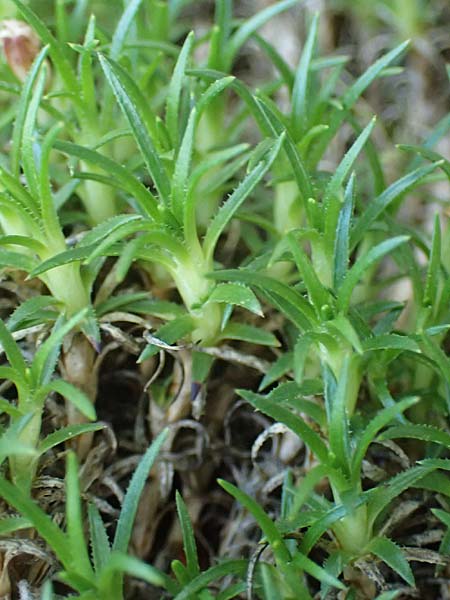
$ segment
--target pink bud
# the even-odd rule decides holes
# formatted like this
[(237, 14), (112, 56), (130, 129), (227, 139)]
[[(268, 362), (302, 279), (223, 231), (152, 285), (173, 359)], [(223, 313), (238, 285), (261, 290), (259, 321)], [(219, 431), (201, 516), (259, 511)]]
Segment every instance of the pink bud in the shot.
[(38, 37), (31, 27), (27, 23), (14, 19), (5, 20), (0, 23), (0, 38), (3, 42), (3, 48), (7, 62), (13, 72), (19, 80), (24, 81), (29, 70), (34, 60), (40, 49), (40, 41)]

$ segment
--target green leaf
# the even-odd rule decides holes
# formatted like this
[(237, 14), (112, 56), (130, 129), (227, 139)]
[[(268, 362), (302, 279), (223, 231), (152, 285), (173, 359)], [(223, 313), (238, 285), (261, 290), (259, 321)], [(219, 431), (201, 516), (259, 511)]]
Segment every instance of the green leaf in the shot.
[(358, 220), (352, 230), (351, 235), (351, 250), (355, 247), (369, 229), (373, 222), (383, 213), (389, 205), (401, 195), (414, 188), (419, 181), (436, 169), (438, 162), (433, 164), (418, 168), (392, 184), (382, 193), (370, 203)]
[[(161, 347), (168, 346), (177, 342), (193, 331), (195, 328), (195, 323), (193, 319), (190, 315), (182, 314), (182, 315), (165, 324), (154, 334), (155, 342), (148, 345), (141, 354), (138, 359), (138, 363), (142, 362), (157, 353)], [(157, 344), (161, 341), (161, 345)]]
[(231, 322), (226, 325), (219, 335), (219, 339), (224, 339), (245, 341), (259, 345), (275, 347), (280, 346), (280, 343), (275, 335), (259, 327), (257, 327), (243, 323)]
[(190, 600), (195, 597), (198, 592), (206, 588), (209, 584), (226, 576), (239, 576), (240, 578), (244, 577), (249, 562), (245, 560), (225, 560), (217, 565), (212, 566), (186, 585), (183, 588), (174, 598), (174, 600)]
[[(24, 413), (6, 399), (0, 396), (0, 412), (6, 414), (15, 419), (20, 419)], [(0, 379), (5, 379), (9, 380), (14, 383), (14, 379), (17, 375), (14, 370), (9, 367), (0, 367)], [(3, 437), (7, 434), (3, 431)]]
[(158, 206), (156, 199), (147, 188), (124, 167), (113, 160), (91, 149), (68, 142), (57, 141), (54, 148), (68, 155), (74, 156), (86, 162), (99, 167), (107, 173), (111, 184), (115, 182), (133, 196), (136, 200), (144, 213), (157, 221), (160, 217)]
[(260, 181), (264, 176), (271, 166), (279, 152), (284, 138), (282, 134), (275, 143), (271, 151), (255, 166), (224, 203), (215, 216), (209, 226), (203, 244), (205, 256), (207, 261), (211, 259), (219, 238), (226, 226), (239, 208)]
[(397, 146), (397, 147), (403, 150), (416, 152), (416, 153), (432, 162), (441, 162), (440, 166), (445, 173), (450, 179), (450, 161), (446, 159), (440, 154), (438, 152), (432, 151), (429, 147), (425, 147), (429, 144), (422, 146), (409, 145), (401, 144)]
[(437, 343), (427, 335), (422, 335), (421, 340), (429, 356), (435, 363), (442, 376), (444, 377), (445, 381), (450, 382), (450, 359)]
[[(247, 591), (247, 586), (246, 582), (241, 582), (233, 585), (227, 586), (227, 588), (223, 590), (216, 596), (216, 600), (230, 600), (238, 598)], [(274, 597), (273, 600), (277, 600)]]
[(142, 3), (142, 0), (131, 0), (127, 3), (124, 3), (125, 9), (122, 14), (112, 37), (111, 45), (109, 54), (111, 58), (116, 61), (119, 59), (125, 42), (126, 37), (139, 8)]
[(350, 368), (350, 364), (353, 357), (346, 354), (340, 371), (336, 389), (330, 400), (331, 409), (329, 419), (329, 438), (330, 450), (334, 455), (337, 467), (343, 469), (345, 473), (350, 473), (350, 443), (348, 405), (349, 389), (354, 383), (350, 380), (352, 373)]
[[(334, 550), (328, 556), (324, 563), (324, 569), (330, 574), (337, 577), (342, 573), (344, 569), (352, 559), (352, 555), (342, 550)], [(330, 592), (330, 586), (327, 584), (321, 584), (321, 591), (320, 600), (325, 600)]]
[(261, 27), (268, 21), (276, 15), (294, 6), (299, 4), (299, 0), (283, 0), (273, 5), (267, 7), (254, 15), (240, 26), (228, 41), (226, 46), (221, 51), (225, 54), (223, 59), (226, 70), (230, 70), (233, 62), (239, 50), (242, 46), (252, 35), (255, 31)]
[(225, 283), (223, 284), (218, 284), (214, 289), (207, 301), (207, 303), (221, 303), (240, 306), (260, 316), (264, 316), (259, 302), (252, 290), (244, 285), (237, 283)]
[(50, 270), (68, 264), (85, 260), (89, 255), (92, 252), (98, 247), (94, 243), (91, 247), (85, 247), (81, 246), (67, 250), (52, 256), (48, 259), (41, 262), (34, 268), (32, 268), (28, 276), (28, 280), (40, 276)]
[(299, 569), (304, 571), (322, 583), (332, 586), (341, 590), (345, 590), (346, 588), (344, 584), (331, 574), (300, 552), (297, 552), (292, 560), (292, 564)]
[(305, 399), (304, 396), (313, 393), (320, 393), (320, 389), (308, 388), (308, 385), (292, 382), (282, 383), (275, 388), (269, 393), (268, 398), (272, 401), (278, 403), (284, 403), (300, 413), (304, 413), (318, 423), (321, 427), (326, 428), (326, 415), (324, 409), (317, 403), (313, 401)]
[(72, 564), (71, 568), (80, 575), (88, 579), (93, 579), (94, 575), (89, 558), (88, 551), (83, 531), (84, 529), (81, 502), (81, 496), (78, 475), (78, 465), (76, 457), (72, 451), (67, 454), (65, 483), (66, 493), (66, 515), (68, 544), (72, 551)]
[(248, 390), (241, 389), (236, 392), (256, 408), (276, 421), (284, 424), (300, 438), (318, 458), (321, 463), (328, 463), (328, 450), (318, 434), (310, 427), (305, 422), (302, 418), (281, 405), (266, 397), (254, 393)]
[(145, 102), (141, 92), (137, 89), (131, 78), (113, 62), (100, 55), (100, 62), (106, 77), (115, 95), (121, 109), (133, 132), (134, 138), (140, 149), (145, 163), (162, 200), (167, 205), (170, 194), (170, 183), (166, 172), (154, 143), (149, 134), (148, 127), (143, 117)]
[(291, 561), (291, 555), (282, 536), (278, 530), (275, 524), (259, 504), (244, 492), (232, 484), (221, 479), (217, 480), (221, 487), (245, 507), (252, 515), (261, 529), (264, 535), (271, 547), (277, 562), (285, 563)]
[(113, 544), (113, 550), (126, 553), (127, 552), (139, 500), (145, 485), (147, 478), (160, 450), (166, 439), (168, 434), (168, 429), (164, 429), (151, 444), (143, 456), (131, 479), (130, 483), (124, 498), (120, 515), (118, 522)]
[(36, 79), (33, 83), (33, 91), (28, 103), (22, 131), (22, 137), (20, 146), (22, 167), (30, 193), (35, 198), (39, 198), (39, 181), (38, 166), (36, 163), (36, 133), (35, 131), (38, 111), (40, 107), (41, 99), (43, 94), (47, 71), (45, 64), (36, 75)]
[(440, 509), (431, 509), (431, 512), (440, 520), (450, 529), (450, 513)]
[(374, 117), (368, 125), (363, 130), (352, 145), (339, 164), (329, 182), (324, 193), (323, 202), (325, 213), (325, 238), (332, 248), (335, 246), (336, 231), (336, 223), (333, 218), (336, 211), (331, 210), (332, 203), (339, 203), (340, 190), (349, 172), (364, 146), (368, 140), (375, 126), (376, 118)]
[(403, 592), (400, 590), (393, 590), (391, 591), (383, 592), (377, 596), (375, 600), (394, 600), (399, 597), (399, 595)]
[(382, 334), (367, 339), (363, 341), (363, 349), (365, 352), (392, 349), (420, 353), (421, 351), (419, 344), (413, 339), (405, 335), (391, 334)]
[[(30, 224), (32, 229), (37, 227), (35, 226), (40, 224), (40, 217), (35, 199), (21, 183), (19, 179), (14, 176), (4, 169), (0, 167), (0, 182), (10, 193), (14, 200), (8, 198), (8, 209), (13, 210), (17, 208), (20, 210), (20, 218), (23, 219), (26, 225)], [(3, 200), (2, 205), (6, 204)]]
[(73, 438), (86, 433), (98, 431), (105, 428), (105, 425), (101, 423), (92, 423), (84, 424), (70, 425), (59, 429), (45, 437), (40, 443), (38, 449), (39, 454), (43, 454), (52, 448)]
[(402, 54), (410, 44), (409, 39), (399, 45), (395, 48), (384, 55), (368, 68), (365, 73), (358, 78), (346, 92), (342, 98), (342, 102), (346, 108), (351, 108), (364, 91), (382, 72), (385, 68)]
[[(283, 124), (263, 99), (255, 97), (256, 111), (253, 105), (249, 106), (256, 119), (261, 130), (264, 135), (285, 135), (284, 150), (292, 168), (292, 173), (297, 184), (298, 192), (308, 211), (308, 205), (305, 201), (314, 194), (313, 186), (306, 167), (296, 144), (291, 136)], [(248, 102), (247, 96), (243, 95), (243, 100)], [(237, 88), (238, 93), (241, 88)]]
[(289, 90), (293, 89), (294, 81), (294, 75), (291, 68), (278, 50), (263, 37), (257, 34), (253, 34), (253, 40), (262, 48), (269, 58), (270, 62), (280, 74)]
[(22, 490), (16, 487), (4, 478), (0, 476), (0, 494), (5, 501), (19, 512), (32, 523), (34, 527), (42, 538), (46, 541), (65, 568), (69, 568), (72, 563), (72, 554), (73, 548), (71, 548), (67, 537), (50, 517), (32, 500), (24, 494)]
[(61, 379), (59, 379), (49, 383), (45, 388), (45, 390), (56, 392), (71, 402), (78, 410), (81, 413), (93, 422), (97, 418), (96, 415), (95, 409), (90, 398), (77, 387)]
[(77, 313), (67, 321), (62, 318), (58, 319), (50, 335), (47, 339), (38, 349), (35, 354), (31, 368), (31, 378), (37, 388), (48, 383), (54, 371), (59, 354), (61, 344), (64, 337), (76, 326), (81, 322), (88, 312), (87, 308)]
[[(152, 224), (141, 219), (135, 219), (123, 223), (115, 228), (99, 243), (95, 244), (91, 244), (91, 250), (86, 259), (84, 264), (88, 265), (101, 256), (108, 254), (111, 249), (114, 249), (116, 243), (123, 240), (128, 236), (148, 230), (149, 234), (152, 230), (162, 231), (159, 227)], [(93, 249), (92, 246), (96, 246)]]
[(77, 247), (84, 247), (98, 244), (117, 230), (130, 223), (137, 221), (142, 221), (142, 217), (139, 215), (133, 214), (135, 215), (126, 214), (128, 215), (117, 215), (94, 227), (83, 236)]
[(14, 332), (24, 328), (28, 327), (48, 321), (56, 320), (58, 314), (56, 309), (57, 301), (51, 296), (35, 296), (24, 301), (18, 306), (8, 319), (7, 324), (9, 331)]
[(296, 140), (300, 139), (303, 133), (308, 129), (309, 119), (308, 90), (310, 66), (316, 44), (319, 19), (319, 15), (315, 14), (309, 29), (308, 35), (305, 42), (295, 77), (292, 94), (292, 124)]
[(351, 219), (354, 201), (354, 189), (355, 175), (353, 173), (349, 180), (344, 196), (344, 201), (339, 214), (334, 244), (334, 260), (333, 277), (334, 287), (337, 291), (345, 277), (347, 272), (349, 260), (349, 246)]
[(323, 155), (331, 140), (335, 135), (350, 110), (365, 90), (375, 79), (381, 75), (388, 65), (395, 61), (406, 49), (409, 44), (409, 40), (401, 44), (380, 58), (363, 73), (347, 90), (339, 100), (342, 105), (341, 109), (335, 112), (329, 123), (329, 127), (322, 137), (310, 158), (310, 163), (315, 165)]
[(48, 578), (44, 583), (42, 587), (41, 598), (41, 600), (55, 600), (55, 596), (54, 596), (52, 583)]
[(16, 371), (17, 375), (25, 382), (27, 379), (27, 365), (17, 344), (2, 320), (0, 318), (0, 343), (12, 368)]
[(432, 306), (437, 297), (441, 262), (441, 231), (439, 215), (435, 215), (434, 227), (431, 250), (430, 254), (428, 267), (426, 276), (425, 287), (423, 295), (423, 306)]
[(0, 536), (9, 536), (10, 534), (20, 530), (30, 528), (34, 526), (28, 519), (21, 517), (5, 517), (0, 520)]
[(181, 561), (176, 559), (171, 561), (171, 568), (180, 586), (184, 588), (189, 582), (189, 577), (186, 568)]
[(294, 232), (289, 232), (286, 237), (289, 247), (292, 253), (293, 257), (302, 279), (305, 285), (312, 305), (314, 305), (317, 314), (320, 318), (322, 307), (330, 304), (331, 300), (328, 292), (321, 283), (310, 261), (303, 250), (302, 250)]
[(285, 352), (279, 356), (271, 366), (264, 376), (259, 386), (258, 391), (262, 391), (263, 390), (270, 385), (275, 381), (279, 379), (288, 373), (293, 369), (293, 352)]
[(0, 247), (0, 268), (8, 268), (15, 269), (29, 273), (35, 267), (36, 261), (28, 256), (24, 254), (17, 252), (10, 251)]
[(195, 230), (188, 233), (186, 226), (185, 214), (187, 209), (186, 202), (187, 202), (189, 174), (194, 146), (194, 139), (197, 108), (194, 107), (190, 113), (187, 125), (178, 154), (172, 180), (172, 192), (171, 197), (172, 211), (180, 224), (184, 224), (185, 228), (185, 236), (191, 244), (197, 240)]
[[(7, 458), (16, 457), (26, 457), (27, 465), (34, 464), (38, 456), (36, 449), (24, 439), (24, 432), (37, 414), (31, 410), (22, 417), (22, 413), (17, 416), (14, 415), (14, 419), (6, 430), (1, 433), (0, 440), (0, 464)], [(28, 471), (17, 475), (16, 480), (20, 479), (28, 485), (28, 480), (27, 480), (29, 468)]]
[(409, 408), (418, 402), (419, 398), (415, 397), (411, 397), (398, 401), (395, 405), (387, 407), (377, 413), (364, 430), (357, 444), (352, 460), (352, 474), (355, 485), (359, 481), (361, 465), (368, 448), (375, 438), (380, 430)]
[(394, 249), (407, 242), (410, 238), (407, 236), (398, 236), (385, 241), (370, 249), (367, 253), (360, 257), (357, 261), (347, 273), (338, 293), (337, 307), (345, 314), (348, 310), (353, 290), (364, 273), (375, 263), (387, 254), (391, 253)]
[(248, 269), (240, 269), (238, 270), (225, 270), (209, 273), (207, 276), (213, 279), (222, 279), (228, 281), (236, 281), (257, 287), (259, 291), (294, 323), (299, 329), (309, 330), (316, 321), (314, 310), (301, 294), (297, 293), (292, 287), (270, 277), (255, 272)]
[(45, 46), (36, 57), (24, 83), (17, 108), (12, 137), (11, 158), (11, 171), (18, 178), (20, 174), (20, 150), (23, 137), (24, 126), (29, 104), (33, 95), (33, 91), (37, 77), (45, 60), (48, 53), (48, 46)]
[(304, 554), (308, 554), (325, 532), (344, 518), (349, 515), (355, 512), (355, 510), (363, 504), (363, 497), (360, 495), (351, 498), (351, 502), (343, 504), (334, 505), (329, 509), (324, 512), (322, 516), (316, 517), (301, 541), (300, 549)]
[(434, 469), (437, 469), (450, 470), (450, 459), (430, 458), (429, 459), (425, 459), (418, 461), (418, 464), (426, 467), (430, 467)]
[(90, 537), (94, 569), (96, 573), (100, 573), (109, 562), (111, 549), (105, 527), (103, 521), (97, 508), (95, 505), (90, 503), (88, 506), (88, 516)]
[(390, 439), (407, 438), (425, 441), (428, 442), (432, 442), (444, 447), (450, 449), (450, 434), (443, 430), (438, 429), (430, 425), (414, 424), (409, 424), (405, 425), (398, 425), (388, 429), (378, 436), (377, 440), (381, 441)]
[(81, 104), (81, 97), (79, 94), (79, 86), (74, 71), (71, 66), (70, 61), (70, 53), (67, 45), (59, 42), (52, 34), (41, 19), (26, 5), (20, 0), (12, 0), (27, 21), (36, 32), (43, 44), (49, 45), (51, 58), (59, 73), (64, 82), (65, 88), (73, 95), (72, 100), (79, 105)]
[(341, 314), (339, 314), (333, 319), (326, 322), (326, 328), (332, 336), (337, 338), (338, 341), (344, 340), (346, 344), (350, 344), (358, 354), (363, 354), (363, 346), (358, 335), (349, 319)]
[(186, 561), (187, 572), (191, 580), (200, 574), (200, 570), (197, 551), (196, 542), (191, 520), (185, 503), (177, 489), (176, 494), (176, 502), (177, 510), (182, 532), (184, 553)]
[(411, 586), (415, 586), (414, 576), (407, 560), (402, 550), (391, 540), (385, 537), (377, 537), (372, 539), (366, 549), (370, 552), (374, 554), (383, 561), (398, 574)]
[(156, 568), (134, 557), (118, 551), (113, 551), (110, 556), (107, 565), (101, 574), (98, 587), (106, 591), (100, 596), (106, 598), (106, 597), (113, 598), (113, 594), (117, 593), (117, 589), (115, 585), (111, 586), (112, 576), (113, 573), (127, 574), (133, 577), (144, 581), (154, 586), (165, 589), (173, 595), (177, 593), (178, 587), (173, 580), (163, 572)]
[(368, 516), (369, 526), (372, 527), (378, 515), (396, 498), (404, 491), (411, 487), (420, 487), (420, 481), (431, 472), (435, 470), (435, 467), (429, 466), (424, 466), (420, 465), (404, 471), (388, 480), (384, 485), (373, 489), (366, 493), (369, 499), (368, 504)]
[(167, 95), (166, 106), (166, 126), (169, 133), (173, 148), (178, 148), (180, 136), (179, 115), (179, 109), (183, 84), (187, 63), (189, 59), (194, 41), (194, 33), (190, 32), (186, 38), (177, 60), (170, 83)]

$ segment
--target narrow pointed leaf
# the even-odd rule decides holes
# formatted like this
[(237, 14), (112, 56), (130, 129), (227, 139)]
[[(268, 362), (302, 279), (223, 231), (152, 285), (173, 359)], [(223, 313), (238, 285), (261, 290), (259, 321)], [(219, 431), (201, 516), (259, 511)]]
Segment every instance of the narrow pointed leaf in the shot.
[(421, 180), (435, 170), (438, 164), (434, 162), (433, 164), (418, 168), (392, 184), (381, 194), (371, 202), (369, 204), (354, 226), (351, 233), (351, 249), (353, 249), (366, 233), (374, 222), (389, 206), (393, 202), (400, 196), (416, 186)]
[(431, 250), (427, 272), (423, 297), (423, 304), (426, 306), (432, 306), (436, 299), (438, 290), (440, 272), (441, 254), (441, 229), (439, 216), (436, 214), (435, 218), (433, 236)]
[(252, 498), (231, 483), (218, 479), (219, 485), (245, 507), (252, 515), (258, 524), (271, 547), (277, 560), (284, 562), (288, 561), (292, 558), (283, 539), (275, 524), (258, 503)]
[(92, 504), (89, 504), (88, 509), (89, 528), (92, 552), (93, 562), (96, 573), (100, 573), (108, 563), (111, 549), (104, 524), (100, 514), (96, 506)]
[(378, 537), (372, 539), (367, 548), (370, 552), (374, 554), (383, 561), (406, 581), (409, 586), (414, 586), (415, 582), (413, 574), (408, 562), (402, 550), (391, 540), (385, 537)]
[(76, 457), (72, 451), (67, 455), (65, 484), (66, 492), (66, 514), (68, 542), (73, 554), (72, 569), (87, 579), (93, 578), (93, 571), (90, 562), (86, 543), (83, 531), (84, 531), (80, 489), (78, 475), (78, 465)]
[(133, 475), (122, 504), (122, 507), (113, 543), (113, 550), (125, 553), (128, 551), (128, 547), (131, 536), (134, 521), (137, 510), (140, 497), (146, 483), (147, 478), (160, 450), (166, 439), (169, 431), (165, 428), (158, 436), (147, 449)]
[(39, 454), (43, 454), (52, 448), (58, 445), (85, 433), (95, 432), (105, 428), (105, 425), (101, 423), (86, 423), (88, 424), (70, 425), (59, 429), (45, 437), (39, 444), (38, 449)]
[(18, 488), (2, 477), (0, 475), (0, 494), (5, 501), (23, 515), (23, 517), (30, 521), (43, 539), (47, 542), (66, 569), (72, 564), (72, 553), (74, 549), (71, 548), (67, 537), (50, 517), (32, 500), (28, 497)]
[(166, 114), (166, 126), (169, 133), (173, 148), (178, 147), (180, 137), (179, 116), (179, 110), (181, 98), (182, 87), (188, 60), (191, 53), (194, 40), (194, 33), (190, 32), (185, 41), (178, 57), (169, 87), (167, 95)]
[(243, 23), (232, 36), (224, 50), (225, 56), (225, 62), (227, 69), (230, 69), (233, 61), (237, 53), (242, 46), (251, 36), (255, 31), (261, 27), (268, 21), (276, 15), (294, 6), (299, 4), (299, 0), (283, 0), (273, 5), (265, 8)]
[(49, 391), (51, 390), (56, 392), (71, 402), (78, 410), (82, 414), (92, 421), (96, 419), (96, 414), (95, 409), (89, 397), (77, 387), (61, 379), (50, 382), (46, 387)]
[(295, 76), (292, 94), (292, 111), (293, 127), (297, 140), (308, 128), (309, 107), (308, 104), (308, 90), (309, 72), (317, 37), (319, 19), (318, 14), (315, 14), (311, 23), (306, 41), (304, 45), (298, 67)]
[(258, 300), (252, 290), (244, 285), (237, 283), (224, 283), (216, 286), (208, 299), (208, 303), (214, 302), (240, 306), (260, 316), (263, 316), (261, 306)]
[(112, 62), (100, 55), (100, 62), (106, 77), (115, 95), (120, 107), (130, 126), (133, 132), (134, 137), (140, 149), (145, 163), (163, 202), (167, 204), (169, 200), (170, 190), (170, 184), (164, 166), (161, 161), (157, 150), (148, 130), (145, 120), (143, 119), (141, 106), (145, 105), (145, 101), (140, 92), (136, 90), (133, 82), (126, 73), (121, 70)]
[(237, 188), (224, 203), (219, 210), (208, 228), (203, 244), (205, 253), (207, 260), (211, 258), (218, 240), (224, 229), (242, 204), (268, 171), (279, 152), (284, 139), (281, 135), (267, 156), (254, 167)]
[(370, 249), (365, 255), (361, 256), (348, 272), (339, 290), (337, 304), (339, 309), (344, 313), (348, 310), (352, 293), (355, 287), (362, 276), (371, 266), (387, 254), (392, 252), (395, 249), (409, 240), (409, 236), (398, 236), (387, 240)]
[(284, 424), (296, 434), (309, 448), (318, 458), (322, 463), (328, 463), (328, 450), (318, 434), (310, 427), (305, 422), (302, 418), (281, 405), (266, 397), (254, 393), (248, 390), (237, 390), (240, 395), (257, 409), (266, 414), (275, 420)]
[(248, 560), (235, 560), (227, 559), (220, 563), (211, 567), (207, 570), (203, 572), (193, 580), (184, 586), (181, 591), (176, 594), (173, 600), (190, 600), (195, 597), (199, 597), (198, 592), (207, 588), (209, 584), (226, 576), (236, 576), (240, 578), (244, 577), (248, 564)]
[(176, 495), (176, 502), (177, 510), (182, 532), (184, 553), (185, 555), (187, 572), (191, 580), (200, 574), (200, 570), (197, 551), (196, 542), (191, 520), (185, 502), (177, 490)]

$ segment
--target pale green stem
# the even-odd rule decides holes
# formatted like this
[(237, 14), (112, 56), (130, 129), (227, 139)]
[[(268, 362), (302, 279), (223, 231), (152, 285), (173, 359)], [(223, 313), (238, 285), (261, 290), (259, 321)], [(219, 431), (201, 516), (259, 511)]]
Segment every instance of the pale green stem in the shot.
[[(112, 187), (96, 181), (90, 180), (85, 180), (80, 190), (82, 201), (91, 220), (94, 225), (101, 223), (117, 214), (115, 191)], [(96, 130), (95, 124), (87, 120), (82, 126), (82, 133), (79, 138), (75, 141), (81, 145), (91, 147), (95, 145), (101, 136), (101, 132)], [(105, 175), (104, 171), (94, 165), (81, 161), (81, 170), (100, 175)], [(97, 150), (106, 156), (110, 155), (106, 148), (102, 147)]]
[(90, 302), (89, 295), (81, 279), (79, 263), (70, 263), (53, 269), (49, 271), (42, 277), (54, 298), (61, 302), (64, 306), (67, 317), (73, 316), (75, 313), (88, 306)]
[(301, 226), (303, 218), (303, 213), (302, 208), (298, 199), (299, 194), (296, 181), (287, 181), (279, 183), (275, 187), (274, 210), (274, 225), (280, 235), (284, 235), (290, 231)]
[[(37, 464), (37, 457), (26, 455), (12, 455), (9, 459), (11, 478), (14, 484), (27, 494), (30, 490), (35, 473)], [(33, 417), (21, 431), (18, 437), (17, 441), (33, 448), (37, 448), (39, 441), (41, 428), (42, 414), (41, 407), (34, 409)], [(19, 399), (19, 406), (24, 412), (29, 412), (29, 408), (24, 408), (21, 404)]]
[(311, 256), (314, 269), (318, 278), (322, 285), (328, 288), (332, 288), (332, 266), (329, 259), (329, 254), (324, 247), (323, 240), (320, 238), (316, 240), (311, 240)]
[(206, 274), (214, 269), (211, 263), (207, 265), (205, 261), (199, 262), (194, 262), (189, 258), (177, 263), (175, 267), (171, 269), (171, 274), (175, 282), (177, 288), (189, 312), (194, 319), (196, 327), (192, 334), (192, 338), (194, 342), (201, 342), (205, 344), (213, 343), (220, 330), (222, 311), (219, 305), (215, 303), (203, 304), (210, 294), (214, 286), (214, 282), (206, 278)]
[(372, 535), (371, 527), (369, 526), (367, 510), (367, 505), (362, 505), (354, 510), (353, 513), (345, 517), (333, 525), (332, 529), (342, 549), (353, 554), (360, 555), (362, 551), (369, 542)]

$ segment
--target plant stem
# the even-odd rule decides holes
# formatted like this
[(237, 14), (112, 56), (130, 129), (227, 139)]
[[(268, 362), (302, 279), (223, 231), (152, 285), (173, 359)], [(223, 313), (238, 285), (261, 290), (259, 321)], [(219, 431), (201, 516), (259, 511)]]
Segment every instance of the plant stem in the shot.
[(206, 345), (213, 343), (220, 330), (222, 311), (218, 304), (213, 303), (209, 304), (204, 304), (214, 287), (214, 282), (206, 278), (206, 274), (213, 270), (213, 266), (202, 260), (196, 262), (190, 257), (180, 262), (178, 262), (176, 268), (172, 269), (171, 273), (177, 288), (189, 312), (194, 319), (196, 327), (192, 334), (192, 340), (195, 342), (201, 342)]
[[(37, 457), (33, 456), (19, 455), (10, 455), (9, 462), (12, 482), (25, 493), (29, 494), (37, 465)], [(23, 443), (34, 448), (38, 446), (41, 427), (42, 413), (40, 406), (31, 411), (33, 415), (31, 419), (27, 424), (20, 432), (17, 438), (18, 443)], [(20, 406), (22, 404), (19, 398), (19, 407), (26, 413), (30, 412), (28, 408), (30, 401), (26, 402), (27, 407)]]

